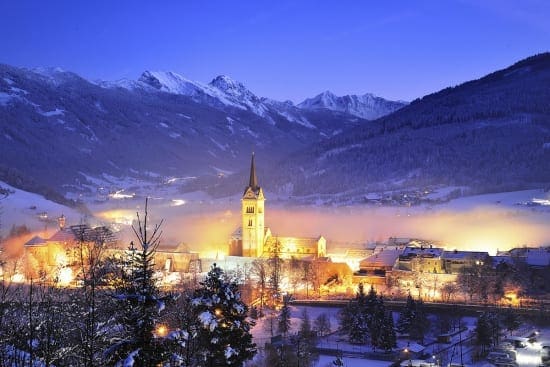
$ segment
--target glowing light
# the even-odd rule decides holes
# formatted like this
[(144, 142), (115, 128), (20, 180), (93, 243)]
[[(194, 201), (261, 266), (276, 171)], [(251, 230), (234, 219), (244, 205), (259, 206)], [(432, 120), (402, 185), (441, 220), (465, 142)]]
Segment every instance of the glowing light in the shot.
[(131, 225), (133, 220), (136, 214), (128, 210), (111, 210), (99, 213), (98, 212), (98, 216), (109, 221), (126, 225)]
[(166, 336), (168, 332), (168, 328), (164, 325), (161, 324), (156, 327), (156, 332), (155, 330), (156, 335), (162, 337)]
[(124, 190), (123, 189), (115, 192), (116, 193), (109, 194), (109, 197), (113, 199), (123, 199), (132, 198), (136, 195), (134, 193), (130, 194), (123, 194)]
[(218, 308), (216, 309), (215, 310), (215, 315), (217, 316), (221, 316), (222, 312), (222, 310)]
[(11, 280), (12, 282), (17, 283), (22, 283), (26, 280), (25, 279), (24, 275), (20, 273), (15, 273), (17, 274), (12, 275)]
[(512, 305), (516, 306), (519, 305), (519, 299), (517, 294), (516, 291), (506, 291), (503, 298), (504, 300)]
[(57, 278), (58, 280), (59, 285), (69, 285), (73, 280), (74, 279), (72, 269), (67, 267), (66, 267), (59, 270)]
[(181, 206), (186, 204), (186, 201), (182, 199), (172, 199), (171, 202), (170, 206)]
[(181, 283), (181, 274), (178, 272), (169, 272), (162, 277), (162, 282), (167, 285), (175, 285)]

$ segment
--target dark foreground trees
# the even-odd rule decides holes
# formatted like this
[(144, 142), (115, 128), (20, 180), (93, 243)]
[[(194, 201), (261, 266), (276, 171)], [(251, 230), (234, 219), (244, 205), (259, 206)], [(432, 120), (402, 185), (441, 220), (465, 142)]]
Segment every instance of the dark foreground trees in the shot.
[(247, 306), (241, 301), (238, 285), (228, 279), (219, 267), (214, 266), (200, 285), (189, 285), (174, 293), (164, 294), (158, 287), (154, 257), (161, 235), (160, 224), (149, 227), (146, 202), (145, 217), (139, 218), (135, 229), (136, 240), (119, 260), (102, 255), (105, 237), (89, 238), (83, 235), (74, 250), (81, 262), (73, 267), (78, 270), (79, 287), (73, 288), (44, 279), (36, 280), (29, 284), (12, 284), (9, 277), (0, 277), (0, 367), (54, 366), (59, 367), (133, 366), (142, 367), (155, 366), (174, 367), (241, 366), (257, 352), (251, 337)]
[(252, 340), (250, 329), (251, 325), (247, 319), (248, 307), (241, 301), (238, 287), (236, 283), (225, 280), (223, 270), (214, 264), (208, 274), (206, 279), (201, 283), (201, 287), (195, 291), (191, 301), (193, 311), (197, 316), (201, 326), (198, 332), (199, 345), (198, 354), (201, 366), (241, 366), (255, 355), (256, 347)]
[(121, 287), (115, 291), (114, 298), (118, 305), (115, 316), (116, 323), (113, 325), (111, 338), (113, 342), (104, 353), (108, 364), (113, 366), (126, 365), (149, 367), (154, 367), (168, 359), (169, 354), (167, 338), (155, 329), (163, 325), (159, 322), (162, 313), (171, 299), (171, 295), (161, 295), (154, 279), (154, 255), (160, 240), (160, 224), (155, 225), (154, 229), (148, 232), (148, 223), (147, 200), (143, 220), (138, 216), (138, 228), (132, 227), (139, 243), (137, 246), (132, 242), (128, 250), (128, 258), (123, 273)]
[(365, 294), (363, 285), (359, 284), (356, 296), (342, 311), (340, 315), (340, 325), (341, 329), (346, 331), (350, 342), (360, 344), (366, 343), (368, 339), (374, 348), (380, 348), (386, 351), (391, 351), (396, 345), (396, 336), (391, 312), (386, 310), (382, 296), (378, 296), (373, 287), (371, 287), (368, 294)]

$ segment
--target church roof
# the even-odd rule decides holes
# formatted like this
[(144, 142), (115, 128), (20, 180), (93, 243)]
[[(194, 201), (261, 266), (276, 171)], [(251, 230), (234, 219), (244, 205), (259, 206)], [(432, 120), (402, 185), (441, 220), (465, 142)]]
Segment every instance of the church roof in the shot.
[(259, 187), (255, 169), (255, 156), (253, 152), (251, 162), (251, 166), (249, 182), (249, 187), (253, 188), (255, 190)]
[(259, 186), (255, 168), (255, 157), (254, 153), (252, 153), (251, 164), (249, 180), (248, 186), (245, 188), (243, 196), (246, 196), (247, 193), (250, 189), (254, 194), (256, 196), (258, 196), (262, 191), (261, 187)]

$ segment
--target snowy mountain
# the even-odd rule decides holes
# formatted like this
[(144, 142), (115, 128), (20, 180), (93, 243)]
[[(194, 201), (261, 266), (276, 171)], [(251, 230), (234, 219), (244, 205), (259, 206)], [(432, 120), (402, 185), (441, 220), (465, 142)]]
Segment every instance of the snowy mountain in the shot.
[(373, 120), (389, 114), (407, 105), (407, 102), (397, 101), (391, 101), (368, 93), (363, 95), (347, 95), (339, 97), (328, 91), (326, 91), (312, 98), (305, 100), (297, 106), (303, 109), (309, 110), (326, 109), (345, 113), (357, 116), (369, 120)]
[(20, 189), (42, 194), (59, 202), (68, 193), (70, 197), (136, 187), (147, 181), (156, 190), (166, 182), (177, 182), (179, 191), (205, 190), (214, 195), (233, 195), (242, 189), (251, 152), (255, 150), (263, 186), (282, 195), (334, 202), (361, 201), (366, 193), (374, 192), (389, 195), (396, 190), (430, 191), (432, 187), (460, 187), (463, 193), (479, 193), (550, 187), (550, 53), (531, 57), (487, 76), (418, 99), (388, 115), (369, 121), (350, 114), (376, 97), (356, 98), (345, 107), (345, 98), (326, 94), (299, 106), (256, 96), (242, 84), (225, 76), (216, 77), (210, 84), (201, 84), (169, 72), (146, 72), (136, 81), (90, 82), (71, 72), (53, 69), (29, 70), (0, 64), (0, 180)]
[(168, 72), (145, 72), (137, 81), (91, 82), (73, 73), (57, 69), (29, 70), (0, 64), (0, 178), (14, 186), (60, 200), (59, 194), (71, 193), (75, 195), (120, 187), (122, 181), (136, 185), (138, 180), (156, 183), (175, 177), (194, 178), (180, 181), (192, 186), (203, 177), (213, 180), (245, 168), (251, 152), (255, 152), (267, 164), (273, 164), (288, 154), (365, 122), (353, 116), (331, 111), (305, 111), (288, 104), (257, 97), (240, 83), (225, 77), (217, 77), (208, 85), (191, 81), (177, 74)]

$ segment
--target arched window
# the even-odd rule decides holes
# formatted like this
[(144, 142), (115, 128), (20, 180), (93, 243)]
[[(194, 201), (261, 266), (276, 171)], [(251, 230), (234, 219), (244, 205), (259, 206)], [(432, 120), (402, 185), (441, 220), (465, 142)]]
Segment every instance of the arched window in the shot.
[(251, 218), (250, 220), (249, 218), (248, 225), (250, 227), (252, 227), (253, 224), (251, 223), (253, 223)]

